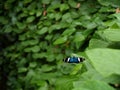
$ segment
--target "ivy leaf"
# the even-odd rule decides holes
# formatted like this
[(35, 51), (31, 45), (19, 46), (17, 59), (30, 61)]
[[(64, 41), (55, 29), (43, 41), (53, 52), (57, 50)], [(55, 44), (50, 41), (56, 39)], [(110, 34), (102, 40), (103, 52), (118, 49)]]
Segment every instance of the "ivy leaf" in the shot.
[(21, 68), (18, 68), (18, 73), (22, 73), (27, 71), (27, 68), (23, 67), (19, 67)]
[(46, 64), (41, 67), (42, 71), (46, 72), (50, 71), (54, 69), (54, 66), (46, 65)]
[(77, 8), (77, 3), (73, 0), (68, 0), (69, 5), (74, 8)]
[(48, 27), (46, 27), (42, 28), (42, 29), (37, 31), (38, 34), (40, 35), (46, 33), (48, 31)]
[(42, 15), (42, 13), (39, 9), (37, 12), (36, 10), (36, 17), (40, 17), (38, 16)]
[(56, 13), (55, 15), (55, 19), (58, 20), (62, 17), (62, 14), (60, 13)]
[(60, 9), (60, 11), (68, 10), (69, 8), (70, 7), (66, 4), (61, 4)]
[(71, 17), (71, 14), (69, 13), (67, 13), (62, 16), (62, 20), (68, 22), (66, 23), (71, 23), (73, 21)]
[(26, 25), (25, 23), (17, 22), (16, 24), (19, 29), (23, 29), (27, 26)]
[(36, 62), (31, 62), (29, 65), (29, 67), (34, 68), (38, 65), (37, 64)]
[(63, 37), (62, 37), (58, 39), (53, 43), (54, 45), (61, 44), (67, 41), (67, 37), (65, 36)]
[(65, 36), (66, 35), (70, 35), (76, 31), (76, 29), (74, 28), (69, 28), (71, 29), (67, 29), (61, 34)]
[(77, 32), (74, 38), (74, 42), (80, 42), (85, 40), (85, 37), (82, 33), (78, 32)]
[(25, 52), (31, 52), (31, 51), (35, 53), (35, 52), (39, 52), (40, 48), (39, 46), (32, 46), (34, 47), (29, 47), (24, 49)]
[(42, 0), (42, 3), (45, 4), (49, 4), (50, 2), (50, 0)]
[(31, 17), (28, 17), (26, 21), (27, 23), (31, 23), (35, 18), (34, 16), (29, 16)]

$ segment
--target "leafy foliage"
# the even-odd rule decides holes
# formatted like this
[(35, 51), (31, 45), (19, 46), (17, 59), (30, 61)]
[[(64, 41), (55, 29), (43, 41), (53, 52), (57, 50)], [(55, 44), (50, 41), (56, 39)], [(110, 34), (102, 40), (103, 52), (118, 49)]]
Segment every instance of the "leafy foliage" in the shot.
[[(0, 56), (1, 54), (0, 61), (0, 76), (0, 88), (3, 88), (5, 90), (112, 90), (119, 89), (120, 79), (120, 68), (119, 64), (120, 56), (120, 23), (119, 4), (120, 0), (111, 1), (113, 0), (50, 0), (17, 0), (19, 1), (11, 0), (2, 1), (0, 5), (0, 24), (1, 29), (0, 32), (0, 51), (1, 49)], [(78, 64), (73, 64), (65, 63), (61, 60), (68, 56), (81, 56), (86, 58), (85, 62)]]

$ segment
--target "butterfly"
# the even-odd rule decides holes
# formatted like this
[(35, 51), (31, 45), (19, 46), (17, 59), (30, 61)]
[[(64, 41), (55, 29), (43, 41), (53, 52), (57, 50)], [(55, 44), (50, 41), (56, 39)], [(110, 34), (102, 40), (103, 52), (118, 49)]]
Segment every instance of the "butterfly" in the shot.
[(66, 58), (62, 61), (69, 63), (79, 63), (84, 61), (85, 59), (82, 57), (70, 57)]

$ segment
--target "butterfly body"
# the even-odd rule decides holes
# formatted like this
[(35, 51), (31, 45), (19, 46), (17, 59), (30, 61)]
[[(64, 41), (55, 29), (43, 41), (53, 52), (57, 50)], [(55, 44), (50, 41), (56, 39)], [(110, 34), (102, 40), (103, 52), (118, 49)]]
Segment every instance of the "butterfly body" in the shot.
[(84, 61), (85, 59), (81, 57), (67, 57), (69, 58), (65, 58), (64, 61), (64, 62), (71, 63), (79, 63)]

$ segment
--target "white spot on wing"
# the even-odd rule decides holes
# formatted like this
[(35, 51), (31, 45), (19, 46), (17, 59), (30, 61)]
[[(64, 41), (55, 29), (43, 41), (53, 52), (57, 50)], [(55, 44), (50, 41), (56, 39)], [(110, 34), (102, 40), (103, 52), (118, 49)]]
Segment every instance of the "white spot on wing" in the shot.
[(68, 58), (67, 62), (69, 62), (70, 58)]
[(80, 58), (78, 58), (79, 63), (80, 62)]

